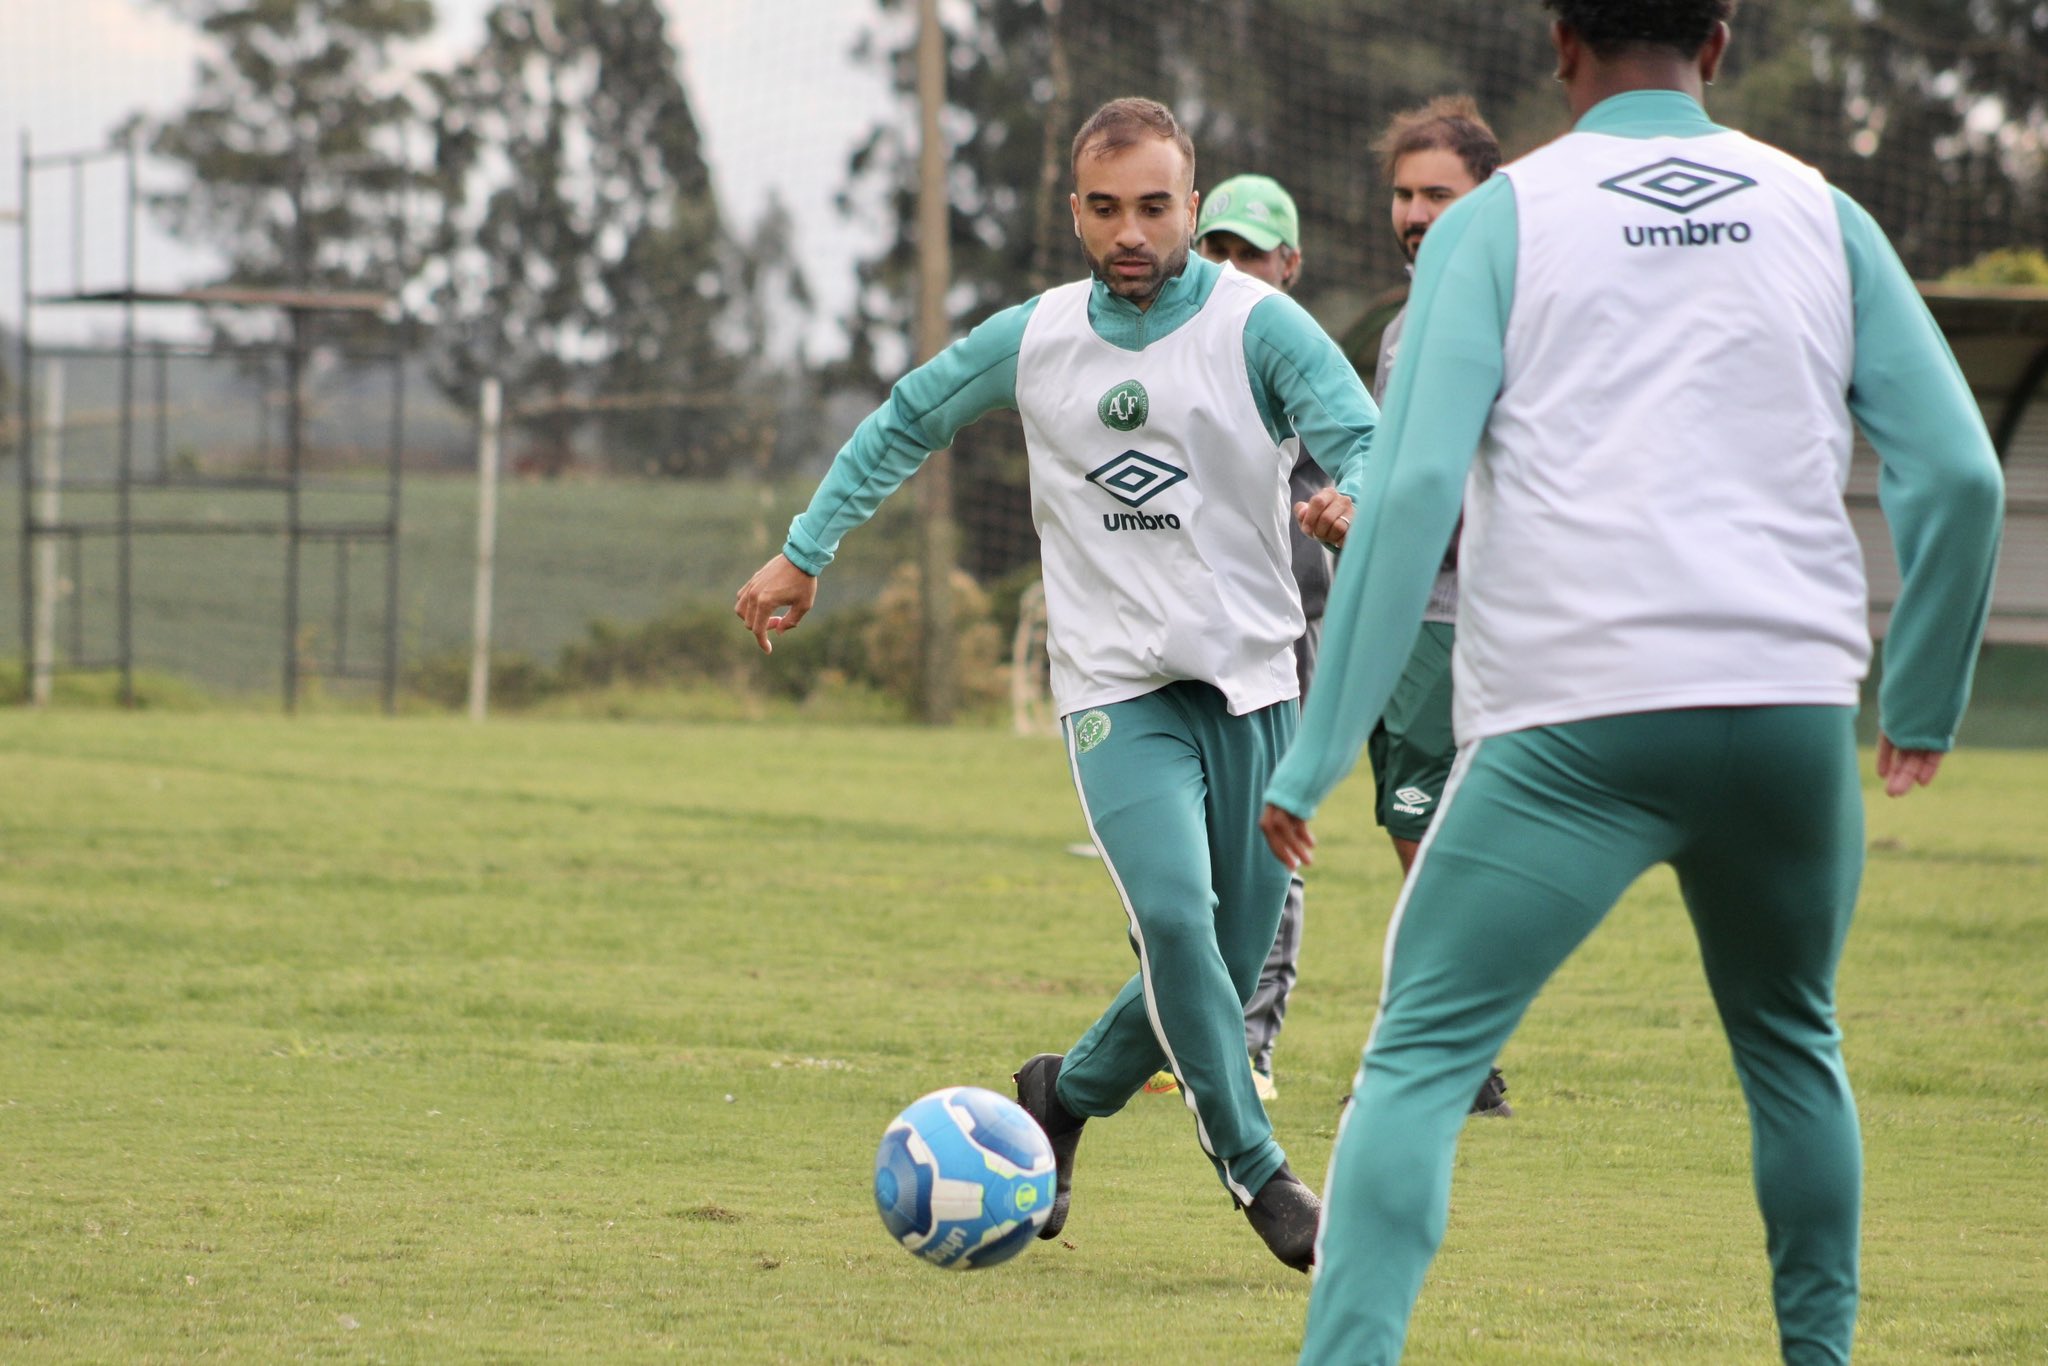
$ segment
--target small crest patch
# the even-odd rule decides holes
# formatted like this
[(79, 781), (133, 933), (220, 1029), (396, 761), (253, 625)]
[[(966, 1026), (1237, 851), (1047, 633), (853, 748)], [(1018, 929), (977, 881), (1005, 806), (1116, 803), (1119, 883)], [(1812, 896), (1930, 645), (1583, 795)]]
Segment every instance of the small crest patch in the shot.
[(1099, 709), (1085, 713), (1073, 722), (1073, 733), (1077, 753), (1086, 753), (1099, 745), (1111, 733), (1111, 721), (1108, 715)]
[(1142, 383), (1133, 379), (1118, 384), (1104, 394), (1098, 404), (1098, 416), (1107, 427), (1123, 432), (1130, 432), (1145, 424), (1149, 413), (1149, 397)]

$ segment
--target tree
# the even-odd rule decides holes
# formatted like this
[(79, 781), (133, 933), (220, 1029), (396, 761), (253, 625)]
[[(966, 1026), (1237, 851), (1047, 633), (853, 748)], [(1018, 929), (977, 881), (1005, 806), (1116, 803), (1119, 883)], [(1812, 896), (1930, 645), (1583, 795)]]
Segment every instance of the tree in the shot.
[(2048, 240), (2048, 185), (2044, 185), (2044, 147), (2048, 147), (2048, 12), (2030, 0), (1795, 0), (1742, 11), (1726, 89), (1717, 91), (1715, 108), (1749, 130), (1812, 162), (1875, 215), (1916, 277), (1936, 277), (1992, 249)]
[[(1128, 10), (1099, 0), (965, 0), (973, 20), (955, 31), (948, 88), (957, 315), (962, 326), (1079, 269), (1063, 204), (1068, 136), (1090, 109), (1116, 94), (1149, 94), (1172, 104), (1196, 139), (1201, 185), (1250, 169), (1278, 176), (1302, 205), (1307, 263), (1300, 299), (1328, 325), (1341, 329), (1378, 291), (1401, 281), (1400, 258), (1385, 224), (1381, 174), (1367, 145), (1393, 112), (1449, 90), (1473, 94), (1513, 157), (1563, 131), (1569, 119), (1549, 75), (1553, 62), (1541, 8), (1469, 0), (1194, 0), (1147, 21), (1142, 41), (1132, 40)], [(1711, 113), (1811, 160), (1875, 212), (1919, 274), (1937, 274), (1995, 246), (2042, 240), (2048, 129), (2048, 11), (2032, 0), (1783, 0), (1741, 8), (1725, 75), (1709, 98)], [(900, 232), (862, 271), (860, 305), (851, 322), (860, 354), (894, 358), (914, 255), (909, 114), (877, 127), (850, 163), (850, 180), (885, 185)], [(870, 46), (907, 100), (912, 87), (908, 40)]]
[(745, 340), (733, 337), (734, 288), (744, 257), (722, 218), (663, 12), (658, 0), (502, 0), (488, 14), (481, 49), (454, 70), (434, 76), (436, 165), (446, 204), (430, 274), (417, 289), (438, 328), (438, 378), (463, 402), (484, 375), (500, 376), (515, 404), (527, 407), (542, 467), (559, 471), (573, 456), (576, 432), (597, 412), (609, 449), (648, 453), (643, 463), (671, 473), (700, 473), (729, 463), (748, 424), (735, 400)]
[(141, 124), (154, 154), (187, 169), (190, 181), (176, 193), (151, 196), (151, 205), (173, 236), (221, 254), (227, 263), (222, 283), (256, 287), (396, 292), (413, 264), (405, 206), (424, 182), (407, 158), (406, 134), (418, 124), (414, 99), (388, 61), (393, 44), (423, 36), (434, 23), (431, 0), (165, 0), (219, 43), (218, 51), (200, 59), (196, 94), (189, 107), (169, 119)]
[[(1450, 90), (1473, 94), (1513, 157), (1565, 130), (1544, 13), (1533, 1), (1508, 7), (1484, 0), (1200, 0), (1153, 11), (1134, 33), (1129, 8), (1097, 0), (961, 0), (971, 20), (954, 29), (947, 90), (955, 320), (960, 329), (1081, 269), (1065, 207), (1068, 137), (1091, 109), (1115, 95), (1147, 94), (1172, 104), (1197, 143), (1199, 187), (1246, 170), (1274, 175), (1290, 188), (1302, 210), (1305, 266), (1299, 300), (1337, 335), (1392, 312), (1374, 301), (1404, 287), (1403, 262), (1387, 224), (1383, 177), (1369, 144), (1394, 112)], [(1743, 7), (1726, 71), (1708, 100), (1711, 113), (1812, 161), (1874, 212), (1916, 274), (1933, 277), (1994, 247), (2048, 241), (2042, 161), (2048, 150), (2048, 10), (2031, 0), (1786, 0)], [(860, 267), (860, 293), (849, 321), (850, 363), (881, 383), (903, 367), (915, 255), (910, 39), (894, 33), (868, 50), (888, 67), (907, 111), (877, 127), (851, 160), (850, 182), (882, 191), (897, 228), (883, 252)], [(956, 449), (969, 557), (978, 574), (996, 575), (1033, 553), (1024, 511), (1021, 437), (997, 424), (968, 429)], [(885, 13), (901, 13), (905, 0), (883, 0)]]
[[(1401, 279), (1399, 252), (1384, 224), (1380, 176), (1366, 145), (1392, 112), (1449, 89), (1468, 89), (1507, 126), (1532, 123), (1528, 146), (1560, 130), (1564, 111), (1554, 98), (1526, 119), (1516, 114), (1530, 92), (1548, 93), (1549, 51), (1541, 23), (1504, 31), (1495, 0), (1441, 0), (1430, 6), (1309, 0), (1198, 0), (1148, 17), (1142, 42), (1131, 39), (1129, 10), (1097, 0), (971, 0), (972, 22), (954, 31), (947, 88), (956, 315), (962, 327), (1083, 269), (1065, 203), (1070, 137), (1087, 113), (1114, 96), (1145, 93), (1172, 105), (1197, 143), (1199, 187), (1247, 170), (1272, 174), (1291, 187), (1301, 207), (1310, 262), (1299, 298), (1328, 325), (1340, 327), (1376, 292)], [(879, 256), (861, 266), (861, 289), (850, 327), (855, 354), (898, 361), (914, 262), (914, 147), (908, 113), (876, 127), (849, 163), (849, 181), (883, 184), (901, 230)], [(906, 105), (914, 85), (908, 36), (891, 49), (871, 41), (868, 55), (887, 64)], [(884, 11), (902, 10), (905, 0), (884, 0)]]
[[(947, 87), (955, 325), (968, 328), (996, 309), (1084, 271), (1065, 199), (1071, 134), (1092, 109), (1117, 95), (1148, 94), (1172, 105), (1196, 140), (1199, 187), (1242, 171), (1261, 170), (1289, 184), (1302, 208), (1308, 265), (1299, 299), (1334, 331), (1347, 325), (1377, 294), (1401, 279), (1399, 254), (1385, 223), (1380, 177), (1365, 144), (1392, 111), (1465, 80), (1486, 101), (1508, 108), (1548, 73), (1542, 30), (1505, 35), (1488, 0), (1442, 0), (1427, 8), (1389, 3), (1334, 5), (1324, 0), (1201, 0), (1148, 13), (1141, 41), (1133, 37), (1129, 10), (1097, 0), (970, 0), (971, 21), (953, 32)], [(899, 229), (881, 255), (860, 266), (860, 291), (849, 323), (850, 365), (869, 367), (877, 384), (902, 368), (914, 263), (914, 148), (906, 115), (878, 126), (851, 159), (850, 180), (882, 186)], [(1029, 522), (1021, 434), (1015, 423), (992, 422), (967, 429), (955, 445), (967, 563), (985, 579), (1000, 576), (1037, 553)], [(870, 45), (907, 101), (914, 86), (908, 37), (892, 47)], [(1490, 34), (1484, 62), (1461, 64), (1456, 42)]]

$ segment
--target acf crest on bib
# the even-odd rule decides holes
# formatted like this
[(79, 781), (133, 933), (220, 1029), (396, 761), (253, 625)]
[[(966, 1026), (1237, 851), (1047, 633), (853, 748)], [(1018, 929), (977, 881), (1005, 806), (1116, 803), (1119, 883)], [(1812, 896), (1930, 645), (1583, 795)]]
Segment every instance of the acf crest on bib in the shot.
[(1098, 404), (1098, 415), (1105, 425), (1117, 431), (1130, 432), (1145, 424), (1149, 414), (1149, 396), (1142, 383), (1132, 378), (1116, 385), (1103, 395)]

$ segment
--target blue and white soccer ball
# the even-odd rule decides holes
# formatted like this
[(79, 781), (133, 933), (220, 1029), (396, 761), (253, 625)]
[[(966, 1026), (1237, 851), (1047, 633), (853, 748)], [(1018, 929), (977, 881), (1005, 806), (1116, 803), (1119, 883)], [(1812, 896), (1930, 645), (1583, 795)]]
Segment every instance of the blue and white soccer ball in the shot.
[(1055, 1160), (1049, 1140), (1031, 1116), (1011, 1099), (980, 1087), (962, 1086), (935, 1091), (915, 1101), (888, 1126), (876, 1156), (874, 1194), (884, 1225), (912, 1254), (948, 1269), (976, 1269), (1004, 1262), (1026, 1248), (1049, 1217), (1055, 1193)]

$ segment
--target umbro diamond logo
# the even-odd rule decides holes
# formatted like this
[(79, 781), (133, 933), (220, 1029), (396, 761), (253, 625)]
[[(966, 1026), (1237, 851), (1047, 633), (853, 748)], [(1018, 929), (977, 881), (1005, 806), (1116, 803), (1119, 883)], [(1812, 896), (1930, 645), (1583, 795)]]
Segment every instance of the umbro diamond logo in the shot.
[(1187, 472), (1139, 451), (1128, 450), (1090, 472), (1086, 477), (1129, 507), (1138, 508), (1168, 488), (1187, 479)]
[(1676, 157), (1669, 158), (1602, 181), (1600, 187), (1682, 215), (1687, 215), (1704, 206), (1755, 186), (1757, 182), (1749, 177)]
[(1432, 799), (1428, 792), (1410, 785), (1397, 790), (1395, 796), (1402, 801), (1412, 806), (1419, 806), (1428, 804)]

